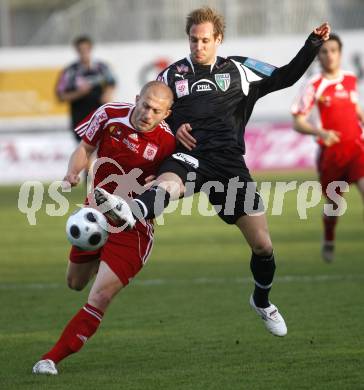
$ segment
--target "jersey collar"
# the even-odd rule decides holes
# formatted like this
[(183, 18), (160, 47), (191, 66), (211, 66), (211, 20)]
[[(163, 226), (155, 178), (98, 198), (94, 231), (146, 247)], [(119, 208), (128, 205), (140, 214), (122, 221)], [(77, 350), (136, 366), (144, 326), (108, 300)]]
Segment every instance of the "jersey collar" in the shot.
[[(190, 55), (186, 57), (186, 59), (189, 63), (190, 64), (193, 71), (193, 73), (195, 73), (194, 66), (194, 65), (191, 59), (191, 56)], [(210, 73), (212, 73), (214, 67), (217, 61), (217, 57), (215, 57), (215, 59), (214, 63), (210, 65)]]
[(134, 105), (132, 106), (131, 106), (127, 115), (128, 116), (122, 117), (120, 118), (120, 122), (133, 130), (137, 132), (138, 131), (132, 124), (130, 119), (133, 112), (135, 108), (135, 105)]
[(340, 70), (339, 73), (339, 75), (335, 78), (332, 79), (326, 78), (324, 74), (322, 74), (322, 78), (327, 81), (331, 83), (333, 83), (342, 82), (344, 78), (344, 74), (342, 70)]
[(89, 70), (96, 70), (97, 68), (97, 61), (93, 59), (91, 59), (90, 64), (90, 66), (88, 68), (83, 65), (81, 61), (78, 61), (78, 63), (81, 69), (86, 71)]

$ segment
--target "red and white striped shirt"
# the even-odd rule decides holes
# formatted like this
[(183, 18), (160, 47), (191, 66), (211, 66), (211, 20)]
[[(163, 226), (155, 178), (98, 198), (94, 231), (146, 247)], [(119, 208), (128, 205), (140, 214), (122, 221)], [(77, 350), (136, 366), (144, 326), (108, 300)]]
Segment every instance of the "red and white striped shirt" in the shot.
[(292, 115), (308, 115), (315, 104), (318, 109), (320, 117), (321, 125), (325, 130), (334, 130), (340, 133), (340, 139), (342, 143), (356, 141), (361, 138), (362, 130), (360, 125), (356, 108), (358, 102), (358, 98), (356, 76), (350, 72), (342, 71), (339, 77), (335, 79), (327, 79), (321, 74), (315, 76), (310, 79), (299, 96), (296, 100), (292, 107)]
[[(156, 175), (158, 169), (163, 160), (174, 152), (176, 144), (175, 138), (167, 123), (163, 121), (155, 128), (151, 131), (145, 132), (136, 130), (130, 122), (130, 118), (135, 106), (127, 103), (109, 103), (102, 106), (86, 118), (80, 124), (74, 131), (81, 136), (83, 141), (90, 145), (98, 146), (97, 155), (98, 159), (103, 158), (112, 159), (100, 165), (95, 173), (94, 185), (96, 186), (112, 175), (121, 175), (129, 173), (132, 169), (137, 168), (142, 169), (142, 174), (136, 179), (142, 186), (146, 177), (152, 175)], [(102, 186), (109, 192), (114, 192), (117, 183), (110, 183)]]

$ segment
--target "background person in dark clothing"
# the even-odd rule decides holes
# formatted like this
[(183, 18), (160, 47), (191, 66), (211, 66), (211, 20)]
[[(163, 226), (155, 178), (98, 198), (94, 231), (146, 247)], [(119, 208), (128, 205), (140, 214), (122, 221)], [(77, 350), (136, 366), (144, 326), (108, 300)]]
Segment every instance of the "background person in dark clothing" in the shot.
[[(73, 63), (64, 69), (60, 75), (56, 88), (56, 93), (59, 99), (70, 104), (71, 123), (72, 131), (89, 114), (94, 111), (100, 106), (112, 100), (114, 89), (116, 82), (109, 68), (105, 63), (92, 59), (92, 55), (93, 41), (87, 36), (80, 36), (75, 39), (73, 43), (79, 57), (78, 61)], [(75, 138), (79, 141), (79, 136), (73, 131), (72, 132)]]

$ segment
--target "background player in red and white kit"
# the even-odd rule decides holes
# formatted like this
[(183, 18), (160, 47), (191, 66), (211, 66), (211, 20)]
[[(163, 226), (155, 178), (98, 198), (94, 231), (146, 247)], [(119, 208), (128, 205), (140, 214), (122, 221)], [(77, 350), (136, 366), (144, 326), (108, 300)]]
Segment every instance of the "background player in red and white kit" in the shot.
[[(364, 200), (364, 148), (362, 127), (364, 120), (364, 115), (358, 104), (358, 98), (356, 78), (354, 74), (341, 69), (341, 60), (342, 42), (336, 34), (330, 34), (329, 40), (324, 43), (317, 54), (323, 71), (309, 80), (301, 95), (292, 108), (295, 130), (304, 134), (309, 134), (317, 136), (320, 149), (318, 161), (318, 170), (321, 184), (325, 195), (330, 182), (337, 181), (345, 181), (350, 184), (355, 182)], [(334, 250), (335, 228), (338, 216), (330, 216), (323, 214), (324, 236), (322, 248), (323, 260), (330, 262), (334, 257)], [(316, 105), (318, 109), (321, 123), (317, 126), (312, 125), (308, 120), (311, 109)], [(328, 202), (332, 203), (331, 199), (327, 198)]]
[[(173, 102), (173, 93), (164, 83), (153, 81), (145, 85), (136, 100), (136, 105), (121, 103), (112, 103), (103, 105), (91, 116), (84, 121), (76, 130), (82, 136), (82, 140), (70, 158), (68, 169), (64, 181), (73, 186), (78, 184), (80, 172), (85, 168), (92, 153), (96, 150), (98, 159), (107, 158), (115, 161), (99, 165), (94, 180), (94, 185), (105, 189), (109, 192), (114, 192), (118, 183), (109, 181), (121, 176), (120, 166), (126, 175), (134, 168), (140, 168), (143, 172), (138, 178), (139, 185), (143, 185), (148, 176), (155, 175), (162, 161), (175, 150), (175, 138), (164, 120), (170, 113), (170, 108)], [(153, 225), (151, 219), (137, 223), (133, 229), (110, 234), (107, 242), (100, 250), (86, 252), (72, 246), (67, 274), (67, 282), (71, 289), (82, 290), (93, 276), (97, 273), (86, 304), (71, 320), (65, 328), (60, 338), (51, 350), (47, 352), (33, 368), (33, 373), (57, 375), (56, 364), (69, 355), (78, 351), (83, 345), (96, 331), (108, 306), (113, 298), (142, 268), (151, 252), (153, 241)]]

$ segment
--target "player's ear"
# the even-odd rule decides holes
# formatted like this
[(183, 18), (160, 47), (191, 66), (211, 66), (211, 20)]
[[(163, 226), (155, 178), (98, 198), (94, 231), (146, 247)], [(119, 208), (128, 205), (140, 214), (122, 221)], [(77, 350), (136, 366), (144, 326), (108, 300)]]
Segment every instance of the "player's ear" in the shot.
[(172, 110), (168, 109), (170, 110), (167, 110), (165, 115), (164, 118), (165, 119), (171, 114)]
[(140, 95), (136, 95), (135, 102), (137, 103), (140, 99)]
[(220, 45), (222, 41), (222, 37), (221, 34), (219, 34), (216, 39), (215, 41), (216, 45)]

